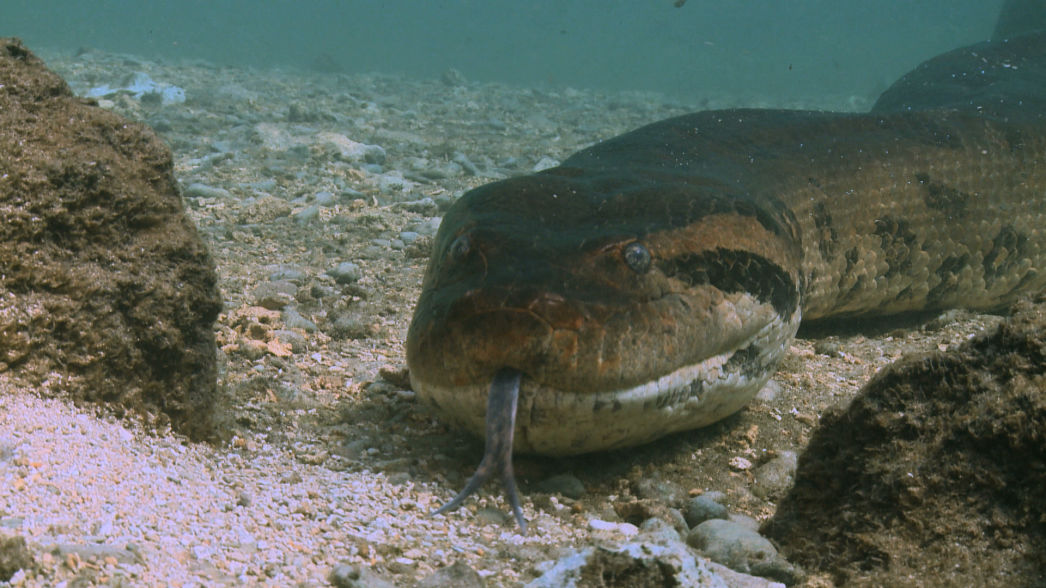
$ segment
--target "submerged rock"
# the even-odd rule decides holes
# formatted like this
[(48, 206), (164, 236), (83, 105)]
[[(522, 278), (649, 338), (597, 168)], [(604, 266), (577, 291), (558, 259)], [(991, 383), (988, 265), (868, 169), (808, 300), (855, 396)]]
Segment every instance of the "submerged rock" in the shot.
[(16, 39), (0, 39), (0, 228), (0, 372), (12, 370), (45, 392), (115, 405), (149, 417), (165, 413), (175, 429), (194, 438), (211, 437), (217, 388), (213, 324), (221, 307), (213, 261), (184, 210), (175, 181), (170, 151), (147, 127), (127, 121), (73, 96), (67, 85)]
[(788, 558), (810, 571), (828, 573), (838, 584), (883, 585), (1039, 585), (1046, 574), (1046, 528), (1043, 524), (1042, 505), (1046, 503), (1046, 302), (1017, 304), (1015, 315), (991, 332), (978, 336), (955, 349), (905, 357), (873, 377), (847, 409), (826, 415), (800, 460), (795, 484), (764, 529)]

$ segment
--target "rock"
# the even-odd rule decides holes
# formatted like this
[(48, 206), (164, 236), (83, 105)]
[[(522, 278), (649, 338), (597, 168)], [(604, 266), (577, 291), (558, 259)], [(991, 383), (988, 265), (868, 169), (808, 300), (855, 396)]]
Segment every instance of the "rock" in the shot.
[(192, 183), (184, 189), (185, 196), (203, 198), (225, 199), (231, 197), (231, 193), (227, 190), (223, 188), (214, 187), (201, 183)]
[(290, 203), (282, 199), (271, 196), (263, 196), (246, 206), (241, 212), (237, 220), (241, 223), (265, 223), (270, 222), (279, 218), (289, 216), (293, 209)]
[(300, 224), (307, 224), (319, 218), (320, 207), (317, 205), (309, 205), (304, 208), (293, 215), (295, 221)]
[(386, 159), (386, 151), (378, 145), (370, 145), (356, 142), (341, 134), (330, 132), (319, 132), (316, 137), (319, 144), (331, 147), (342, 160), (355, 163), (363, 162), (375, 164), (383, 164)]
[(666, 586), (760, 588), (778, 587), (783, 585), (764, 579), (737, 573), (700, 557), (679, 540), (665, 540), (642, 534), (634, 540), (615, 548), (601, 546), (569, 551), (565, 556), (554, 562), (548, 562), (540, 567), (545, 570), (540, 577), (527, 584), (527, 588), (546, 588), (598, 586), (608, 588), (630, 588), (634, 586)]
[(58, 385), (40, 390), (57, 390), (76, 399), (114, 403), (144, 416), (165, 414), (175, 429), (195, 439), (212, 438), (216, 395), (216, 353), (213, 324), (221, 308), (214, 263), (184, 210), (175, 179), (170, 151), (146, 126), (130, 122), (73, 96), (66, 84), (16, 39), (0, 40), (0, 241), (0, 336), (0, 371), (11, 370), (37, 384), (47, 380)]
[(792, 485), (797, 465), (797, 454), (792, 451), (781, 451), (776, 457), (755, 469), (752, 487), (753, 494), (764, 499), (775, 499), (782, 494)]
[(289, 328), (301, 329), (306, 332), (311, 333), (315, 332), (319, 329), (314, 322), (302, 316), (298, 310), (292, 306), (286, 306), (282, 312), (282, 319), (285, 325)]
[(292, 282), (280, 280), (261, 282), (253, 291), (252, 296), (254, 304), (270, 310), (281, 310), (286, 306), (295, 302), (295, 296), (297, 292), (297, 286)]
[(458, 561), (451, 565), (440, 569), (422, 579), (416, 584), (416, 588), (483, 588), (485, 584), (479, 574), (462, 561)]
[(746, 526), (736, 523), (719, 519), (713, 519), (701, 523), (689, 532), (686, 543), (707, 557), (736, 571), (767, 577), (790, 583), (796, 580), (797, 573), (784, 559), (780, 557), (771, 542)]
[(591, 530), (607, 536), (630, 537), (638, 534), (638, 529), (635, 525), (624, 522), (614, 522), (591, 518), (588, 523)]
[(1042, 505), (1046, 503), (1046, 333), (1046, 300), (1016, 304), (1013, 316), (994, 329), (949, 350), (905, 356), (873, 377), (848, 407), (825, 413), (800, 461), (793, 488), (780, 502), (776, 515), (764, 527), (764, 532), (780, 544), (783, 553), (808, 570), (832, 575), (838, 584), (885, 585), (1037, 585), (1046, 574), (1046, 536), (1043, 532)]
[(20, 570), (31, 568), (36, 564), (23, 536), (12, 536), (10, 537), (0, 537), (0, 582), (7, 582)]
[(273, 334), (280, 343), (290, 346), (293, 353), (303, 353), (307, 351), (308, 347), (305, 337), (294, 331), (283, 329), (273, 330)]
[(729, 515), (728, 509), (714, 500), (709, 495), (700, 495), (689, 500), (686, 507), (685, 518), (688, 525), (692, 528), (708, 520), (715, 519), (721, 519), (726, 520)]
[(63, 558), (71, 554), (78, 556), (81, 560), (98, 562), (110, 558), (122, 563), (137, 563), (138, 555), (134, 552), (124, 547), (105, 544), (94, 544), (62, 543), (53, 545), (50, 552)]
[(478, 168), (464, 153), (456, 152), (453, 156), (452, 161), (461, 167), (467, 175), (473, 176), (477, 176), (481, 173)]
[(288, 281), (297, 284), (304, 282), (307, 276), (303, 269), (299, 266), (288, 264), (274, 264), (263, 267), (266, 271), (270, 272), (269, 277), (269, 281)]
[(441, 76), (441, 80), (445, 85), (453, 87), (462, 86), (466, 85), (466, 80), (463, 74), (459, 70), (452, 68), (448, 68)]
[(655, 477), (643, 477), (638, 480), (636, 484), (636, 494), (641, 499), (657, 500), (666, 505), (675, 506), (679, 506), (683, 504), (687, 495), (686, 491), (678, 485), (668, 481)]
[(559, 161), (548, 156), (544, 156), (532, 167), (531, 172), (535, 173), (558, 166), (560, 163)]
[(371, 571), (369, 568), (346, 563), (334, 567), (328, 577), (331, 584), (337, 588), (395, 588), (394, 584), (375, 572)]
[(335, 267), (327, 271), (327, 274), (333, 278), (338, 284), (351, 284), (359, 280), (362, 275), (360, 269), (355, 263), (349, 262), (341, 262)]
[(121, 86), (114, 88), (107, 85), (97, 86), (89, 89), (85, 95), (90, 98), (100, 98), (104, 96), (110, 96), (118, 92), (123, 91), (130, 93), (135, 99), (145, 103), (150, 102), (165, 105), (180, 104), (186, 101), (185, 91), (180, 87), (169, 84), (156, 82), (147, 74), (143, 72), (135, 72), (124, 79)]
[(585, 491), (584, 485), (577, 477), (570, 474), (562, 474), (547, 478), (538, 483), (537, 490), (550, 494), (558, 494), (573, 499), (577, 499), (584, 495)]

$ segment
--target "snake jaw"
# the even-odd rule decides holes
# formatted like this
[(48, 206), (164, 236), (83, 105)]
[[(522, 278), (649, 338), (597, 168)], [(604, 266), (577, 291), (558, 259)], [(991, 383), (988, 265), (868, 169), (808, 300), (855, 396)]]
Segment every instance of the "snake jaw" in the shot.
[(521, 377), (521, 372), (511, 368), (501, 368), (494, 377), (489, 392), (486, 417), (486, 433), (484, 455), (478, 467), (463, 489), (451, 500), (431, 514), (434, 515), (449, 512), (457, 508), (487, 481), (496, 476), (500, 476), (511, 508), (522, 533), (526, 534), (527, 527), (516, 487), (512, 461), (514, 431)]

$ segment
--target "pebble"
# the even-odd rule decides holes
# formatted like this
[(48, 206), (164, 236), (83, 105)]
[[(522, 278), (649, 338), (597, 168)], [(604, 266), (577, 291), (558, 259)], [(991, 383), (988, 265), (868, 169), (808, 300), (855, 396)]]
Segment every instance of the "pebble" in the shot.
[(775, 458), (758, 467), (753, 473), (754, 477), (751, 490), (754, 495), (763, 499), (773, 499), (779, 497), (793, 485), (797, 466), (797, 452), (784, 450), (779, 452)]
[(227, 190), (223, 188), (215, 187), (203, 183), (195, 182), (188, 185), (184, 190), (184, 195), (192, 197), (203, 198), (222, 199), (231, 197), (231, 193)]
[(683, 504), (687, 496), (686, 490), (674, 483), (657, 478), (642, 477), (637, 483), (637, 494), (639, 498), (655, 500), (667, 505), (678, 506)]
[(331, 584), (337, 588), (395, 588), (394, 584), (382, 576), (366, 567), (346, 563), (335, 566), (327, 577)]
[(283, 280), (261, 282), (256, 286), (252, 294), (254, 304), (270, 310), (280, 310), (289, 304), (295, 302), (295, 296), (297, 292), (297, 287), (294, 283)]
[(707, 495), (700, 495), (689, 500), (686, 507), (685, 518), (688, 526), (692, 528), (708, 520), (715, 519), (721, 519), (726, 520), (729, 516), (729, 512), (727, 508), (717, 502), (711, 497)]
[(414, 588), (483, 588), (485, 584), (479, 574), (462, 561), (458, 561), (451, 565), (440, 569), (423, 578), (416, 584)]
[(480, 171), (476, 166), (464, 153), (456, 152), (451, 160), (458, 165), (468, 176), (476, 176), (480, 175)]
[(584, 495), (586, 489), (583, 483), (577, 477), (570, 474), (561, 474), (544, 479), (537, 484), (537, 489), (541, 492), (552, 494), (557, 494), (574, 499), (578, 499)]
[(593, 518), (588, 521), (590, 530), (621, 535), (626, 537), (635, 536), (638, 532), (638, 527), (630, 523), (605, 521), (600, 519)]
[(287, 329), (277, 329), (272, 334), (282, 343), (290, 345), (293, 353), (302, 353), (306, 352), (308, 347), (305, 337), (297, 332)]
[(0, 583), (10, 580), (15, 573), (23, 569), (31, 569), (34, 565), (34, 558), (24, 538), (20, 536), (0, 537)]
[(434, 236), (438, 230), (442, 220), (442, 217), (434, 217), (411, 226), (411, 230), (425, 236)]
[(264, 267), (264, 270), (269, 272), (269, 280), (274, 281), (288, 281), (297, 284), (303, 283), (307, 276), (304, 270), (299, 266), (287, 264), (272, 264)]
[(386, 160), (387, 155), (384, 149), (377, 145), (370, 145), (354, 141), (342, 134), (330, 132), (321, 132), (316, 135), (316, 144), (331, 146), (344, 161), (356, 163), (363, 162), (374, 164), (383, 164)]
[(360, 268), (355, 263), (346, 261), (340, 263), (333, 268), (328, 270), (327, 274), (333, 278), (338, 284), (349, 284), (357, 282), (362, 276)]
[(793, 567), (780, 557), (771, 542), (746, 526), (736, 523), (719, 519), (713, 519), (701, 523), (689, 532), (686, 543), (714, 561), (739, 572), (774, 578), (788, 583), (794, 582), (796, 573)]
[(62, 557), (74, 554), (84, 561), (101, 561), (111, 557), (120, 563), (134, 563), (139, 560), (136, 554), (125, 547), (105, 544), (90, 544), (61, 543), (51, 546), (51, 552)]
[(287, 306), (283, 308), (281, 319), (288, 328), (295, 329), (300, 329), (310, 333), (318, 331), (317, 325), (312, 321), (304, 317), (294, 306)]
[(549, 169), (557, 166), (561, 163), (552, 157), (544, 156), (532, 167), (531, 171), (535, 173)]
[[(641, 534), (633, 540), (615, 547), (611, 544), (568, 551), (557, 560), (540, 564), (536, 569), (542, 573), (540, 577), (526, 584), (526, 588), (560, 588), (566, 586), (682, 586), (697, 588), (705, 587), (766, 588), (784, 586), (757, 577), (740, 574), (698, 556), (683, 542), (659, 532), (655, 534)], [(606, 578), (614, 578), (619, 582), (606, 582)], [(600, 573), (594, 578), (590, 575), (594, 570)]]
[(144, 102), (152, 101), (165, 106), (184, 103), (186, 99), (185, 91), (180, 87), (169, 84), (156, 82), (147, 74), (143, 72), (134, 72), (123, 79), (121, 86), (113, 88), (107, 85), (96, 86), (87, 90), (84, 95), (91, 98), (99, 98), (112, 95), (122, 91), (128, 92), (137, 100)]
[(317, 205), (310, 205), (294, 214), (295, 221), (300, 224), (307, 224), (318, 219), (319, 217), (319, 211), (320, 207)]
[(314, 201), (316, 205), (324, 207), (328, 207), (333, 205), (336, 201), (336, 198), (334, 194), (328, 191), (319, 191), (314, 196)]
[(335, 319), (325, 331), (329, 336), (335, 339), (344, 339), (361, 340), (370, 337), (373, 333), (371, 326), (355, 314), (346, 314)]
[(271, 196), (263, 196), (243, 208), (238, 218), (238, 222), (246, 224), (248, 223), (252, 224), (269, 222), (290, 215), (293, 209), (290, 203), (278, 198)]

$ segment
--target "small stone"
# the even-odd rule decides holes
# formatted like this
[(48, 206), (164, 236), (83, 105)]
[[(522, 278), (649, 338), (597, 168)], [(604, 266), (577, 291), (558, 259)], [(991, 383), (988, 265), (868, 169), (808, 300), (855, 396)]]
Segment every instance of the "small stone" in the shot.
[(279, 218), (289, 216), (293, 210), (291, 204), (281, 199), (271, 196), (264, 196), (253, 202), (244, 208), (238, 218), (238, 222), (246, 224), (270, 222)]
[(316, 220), (319, 218), (319, 205), (310, 205), (294, 214), (294, 220), (300, 224), (307, 224)]
[(460, 166), (467, 175), (476, 176), (480, 174), (480, 170), (476, 166), (464, 153), (458, 152), (453, 155), (452, 161)]
[(105, 544), (85, 544), (61, 543), (53, 545), (51, 552), (64, 558), (74, 553), (82, 561), (103, 561), (108, 558), (112, 558), (121, 563), (134, 563), (138, 560), (136, 554), (123, 547)]
[(455, 68), (448, 68), (441, 76), (442, 83), (451, 87), (456, 87), (463, 86), (467, 83), (463, 74)]
[(638, 534), (639, 528), (632, 524), (623, 522), (617, 523), (594, 518), (589, 520), (589, 526), (593, 531), (617, 534), (628, 537)]
[(840, 354), (841, 345), (836, 341), (823, 339), (824, 340), (819, 340), (814, 343), (814, 351), (816, 354), (823, 355), (830, 357), (838, 357)]
[(567, 474), (553, 476), (541, 481), (537, 486), (538, 490), (550, 494), (557, 494), (574, 499), (578, 499), (583, 496), (586, 490), (584, 484), (575, 476)]
[(327, 271), (327, 274), (333, 278), (338, 284), (349, 284), (354, 283), (360, 279), (362, 275), (359, 266), (351, 262), (341, 262), (334, 268)]
[(343, 563), (335, 566), (329, 574), (328, 579), (335, 588), (394, 588), (394, 584), (368, 568), (347, 563)]
[(307, 351), (307, 343), (305, 337), (295, 331), (284, 329), (280, 329), (273, 332), (274, 336), (282, 343), (290, 346), (293, 353), (303, 353)]
[(731, 468), (737, 471), (744, 471), (750, 469), (753, 465), (751, 461), (743, 457), (735, 456), (729, 460), (729, 464)]
[(231, 197), (231, 193), (227, 190), (223, 188), (214, 187), (201, 183), (192, 183), (184, 189), (184, 194), (189, 197), (221, 199)]
[(279, 310), (294, 302), (297, 291), (297, 286), (290, 282), (279, 280), (275, 281), (262, 282), (254, 289), (253, 293), (254, 304), (269, 310)]
[(682, 487), (667, 481), (656, 478), (641, 478), (637, 484), (637, 494), (640, 499), (645, 499), (656, 500), (664, 504), (676, 506), (682, 505), (686, 498), (686, 491)]
[(36, 564), (23, 536), (0, 537), (0, 582), (5, 582), (11, 579), (18, 570), (30, 569)]
[(269, 272), (269, 281), (285, 281), (297, 283), (303, 282), (307, 276), (302, 268), (297, 266), (288, 264), (272, 264), (263, 268)]
[(315, 332), (319, 329), (314, 322), (302, 316), (298, 310), (292, 306), (288, 306), (283, 309), (282, 316), (283, 323), (289, 328), (303, 330), (309, 333)]
[(754, 472), (754, 482), (752, 486), (752, 494), (764, 499), (778, 496), (788, 489), (793, 484), (797, 466), (797, 454), (792, 451), (781, 451), (775, 458), (760, 466)]
[(325, 207), (333, 205), (336, 201), (334, 194), (328, 191), (322, 191), (314, 194), (314, 201), (316, 205)]
[(360, 340), (368, 338), (373, 334), (373, 327), (356, 315), (349, 314), (337, 317), (326, 330), (327, 334), (335, 339), (345, 339)]
[(770, 541), (743, 525), (729, 521), (714, 519), (703, 522), (689, 532), (686, 543), (714, 561), (739, 572), (769, 577), (790, 583), (794, 581), (795, 571), (793, 567), (780, 557)]
[(535, 173), (549, 169), (557, 166), (561, 163), (557, 160), (547, 156), (544, 156), (534, 165), (531, 171)]
[(416, 588), (483, 588), (485, 584), (479, 574), (462, 561), (458, 561), (451, 565), (440, 569), (423, 578), (416, 584)]
[(707, 495), (701, 495), (689, 500), (686, 507), (685, 518), (688, 525), (692, 528), (708, 520), (717, 519), (727, 519), (729, 515), (728, 509), (724, 506), (720, 504)]

